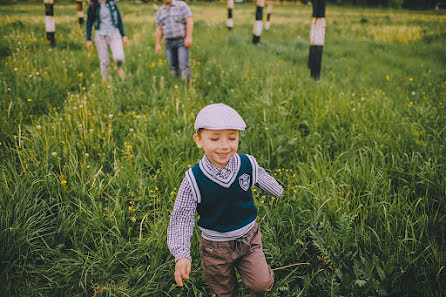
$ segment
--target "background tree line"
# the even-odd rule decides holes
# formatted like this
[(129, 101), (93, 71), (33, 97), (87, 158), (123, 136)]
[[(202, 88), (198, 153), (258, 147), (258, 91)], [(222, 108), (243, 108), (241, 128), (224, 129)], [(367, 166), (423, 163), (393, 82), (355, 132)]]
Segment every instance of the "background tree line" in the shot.
[[(442, 8), (446, 8), (446, 0), (326, 0), (326, 2), (331, 4), (338, 5), (368, 7), (400, 8), (409, 9), (420, 9), (425, 10), (434, 9), (437, 7)], [(8, 4), (28, 2), (43, 2), (43, 0), (0, 0), (0, 4)], [(188, 2), (226, 2), (223, 0), (182, 0)], [(280, 0), (276, 1), (281, 3), (288, 2), (298, 2), (307, 3), (312, 1), (300, 0)], [(120, 1), (135, 1), (152, 2), (152, 0), (117, 0)], [(74, 2), (74, 0), (56, 0), (56, 2), (66, 2), (70, 1)], [(238, 0), (241, 2), (250, 2), (254, 0)], [(158, 4), (162, 4), (162, 0), (157, 0)], [(88, 2), (89, 0), (84, 1)]]

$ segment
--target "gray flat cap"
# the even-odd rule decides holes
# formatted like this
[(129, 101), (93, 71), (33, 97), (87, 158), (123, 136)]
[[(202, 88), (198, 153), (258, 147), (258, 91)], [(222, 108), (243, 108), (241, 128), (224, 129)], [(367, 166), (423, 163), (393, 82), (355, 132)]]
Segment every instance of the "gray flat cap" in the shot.
[(195, 132), (202, 128), (213, 130), (220, 130), (231, 129), (243, 131), (247, 127), (244, 121), (240, 115), (234, 109), (227, 105), (222, 103), (212, 104), (205, 107), (199, 112), (196, 118), (194, 126)]

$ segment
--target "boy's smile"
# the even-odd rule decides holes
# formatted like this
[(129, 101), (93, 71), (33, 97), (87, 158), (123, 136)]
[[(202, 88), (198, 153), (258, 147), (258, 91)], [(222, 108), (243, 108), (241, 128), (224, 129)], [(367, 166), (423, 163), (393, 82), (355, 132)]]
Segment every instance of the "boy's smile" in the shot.
[(222, 130), (216, 130), (202, 129), (194, 135), (194, 139), (198, 147), (203, 149), (207, 157), (212, 164), (219, 168), (224, 168), (232, 156), (237, 152), (239, 140), (239, 131), (230, 129)]

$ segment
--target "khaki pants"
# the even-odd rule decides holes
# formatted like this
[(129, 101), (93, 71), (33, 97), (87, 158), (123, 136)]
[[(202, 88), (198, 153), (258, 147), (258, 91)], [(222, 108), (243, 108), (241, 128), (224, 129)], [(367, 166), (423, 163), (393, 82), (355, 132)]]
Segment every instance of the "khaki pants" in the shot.
[(274, 280), (273, 272), (267, 263), (262, 249), (261, 236), (259, 225), (256, 222), (252, 229), (244, 236), (236, 240), (219, 242), (217, 241), (212, 241), (201, 238), (200, 245), (200, 252), (204, 274), (207, 282), (209, 286), (218, 297), (231, 297), (238, 296), (238, 286), (235, 271), (236, 267), (244, 284), (253, 292), (257, 294), (261, 294), (271, 290)]
[(113, 57), (117, 67), (120, 68), (124, 60), (124, 51), (122, 42), (122, 38), (119, 32), (112, 35), (105, 35), (95, 34), (95, 43), (97, 50), (98, 55), (100, 62), (100, 67), (103, 78), (107, 79), (109, 76), (109, 69), (108, 69), (110, 62), (110, 58), (109, 49), (111, 50)]

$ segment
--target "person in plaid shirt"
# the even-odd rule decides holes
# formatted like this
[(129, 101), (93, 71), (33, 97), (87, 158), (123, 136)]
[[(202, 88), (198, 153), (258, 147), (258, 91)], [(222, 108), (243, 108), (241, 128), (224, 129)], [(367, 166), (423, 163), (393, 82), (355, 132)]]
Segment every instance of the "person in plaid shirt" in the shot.
[(246, 128), (246, 124), (238, 113), (230, 107), (222, 103), (208, 105), (198, 113), (194, 126), (196, 132), (193, 137), (198, 147), (204, 149), (204, 156), (198, 163), (187, 171), (179, 188), (167, 233), (168, 248), (175, 258), (175, 280), (178, 286), (183, 286), (183, 279), (188, 279), (191, 270), (190, 241), (194, 225), (195, 211), (199, 214), (198, 226), (201, 230), (200, 251), (204, 275), (209, 286), (217, 296), (238, 296), (238, 286), (235, 271), (237, 269), (245, 285), (254, 293), (260, 295), (271, 289), (274, 282), (273, 272), (267, 263), (262, 249), (261, 234), (257, 221), (257, 211), (253, 198), (251, 188), (256, 184), (264, 190), (277, 197), (282, 196), (283, 188), (258, 164), (253, 156), (237, 153), (240, 132)]
[(189, 81), (191, 72), (190, 70), (189, 57), (190, 48), (192, 44), (192, 39), (193, 23), (191, 10), (185, 2), (174, 0), (163, 0), (164, 4), (158, 11), (156, 17), (156, 51), (158, 55), (162, 55), (161, 41), (164, 35), (165, 43), (165, 50), (170, 70), (173, 77), (177, 77), (180, 73), (183, 80)]

